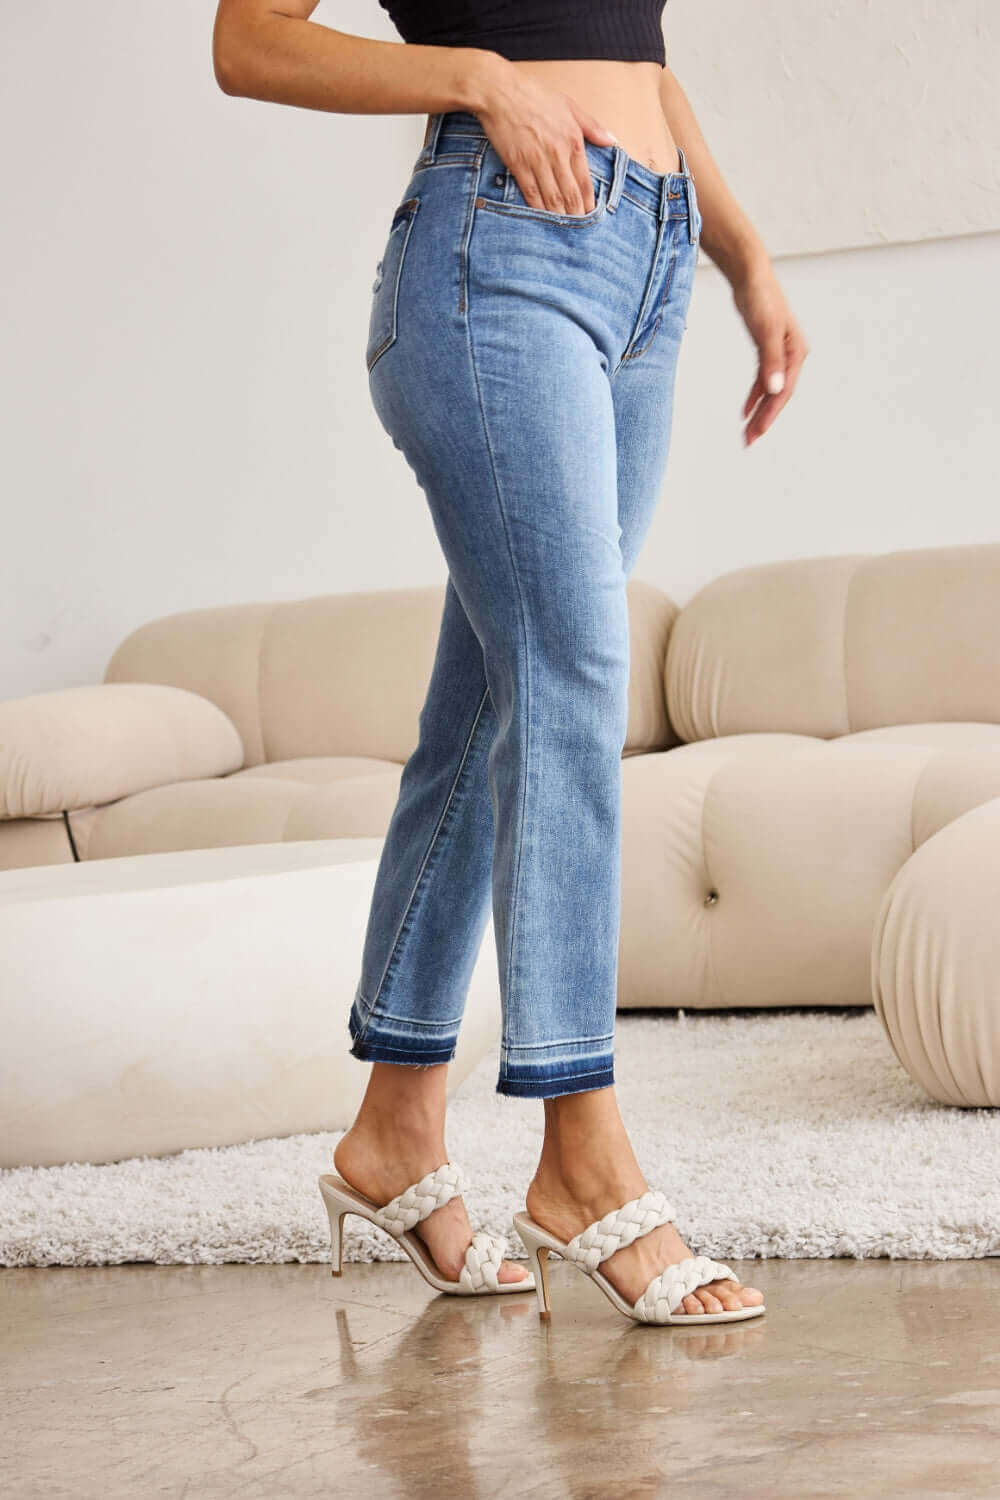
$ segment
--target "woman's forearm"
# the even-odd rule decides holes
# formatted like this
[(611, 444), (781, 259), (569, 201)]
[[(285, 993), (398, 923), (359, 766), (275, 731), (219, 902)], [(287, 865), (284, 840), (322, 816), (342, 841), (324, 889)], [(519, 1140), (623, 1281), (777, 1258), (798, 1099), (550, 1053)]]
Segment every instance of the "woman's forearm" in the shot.
[(727, 186), (705, 142), (690, 104), (679, 83), (669, 68), (664, 68), (660, 88), (662, 109), (674, 139), (683, 149), (696, 184), (699, 205), (702, 215), (701, 243), (706, 252), (733, 285), (770, 263), (761, 238)]
[(486, 49), (413, 45), (367, 39), (330, 28), (308, 19), (318, 0), (287, 0), (278, 8), (268, 0), (220, 0), (213, 35), (213, 60), (216, 79), (226, 93), (331, 112), (366, 113), (422, 113), (483, 107), (503, 85), (504, 58)]

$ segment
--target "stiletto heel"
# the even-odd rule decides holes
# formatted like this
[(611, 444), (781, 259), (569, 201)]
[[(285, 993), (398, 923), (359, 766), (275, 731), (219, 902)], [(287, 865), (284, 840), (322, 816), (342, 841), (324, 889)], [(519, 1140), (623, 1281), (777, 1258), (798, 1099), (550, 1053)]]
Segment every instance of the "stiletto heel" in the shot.
[(337, 1212), (333, 1204), (324, 1199), (327, 1209), (331, 1232), (331, 1275), (339, 1278), (342, 1274), (343, 1224), (347, 1212)]
[(473, 1234), (458, 1281), (448, 1280), (441, 1275), (424, 1242), (411, 1231), (441, 1205), (462, 1192), (458, 1169), (448, 1162), (411, 1186), (386, 1205), (379, 1206), (352, 1187), (339, 1175), (331, 1173), (319, 1176), (319, 1187), (329, 1217), (331, 1232), (331, 1269), (334, 1277), (342, 1273), (343, 1221), (349, 1213), (367, 1220), (383, 1230), (397, 1241), (428, 1283), (437, 1291), (462, 1296), (532, 1291), (537, 1284), (531, 1275), (517, 1282), (499, 1282), (498, 1271), (507, 1249), (503, 1240), (482, 1231)]
[[(548, 1259), (551, 1252), (549, 1248), (539, 1240), (533, 1231), (535, 1226), (525, 1215), (515, 1217), (514, 1226), (528, 1252), (529, 1262), (532, 1258), (537, 1262), (538, 1272), (535, 1284), (537, 1293), (540, 1319), (550, 1319), (551, 1315), (548, 1274)], [(523, 1218), (527, 1222), (519, 1223), (519, 1218)]]
[(530, 1255), (536, 1257), (539, 1268), (538, 1294), (541, 1318), (550, 1317), (547, 1258), (553, 1253), (573, 1263), (598, 1285), (619, 1312), (641, 1323), (695, 1325), (745, 1320), (765, 1313), (765, 1304), (720, 1313), (678, 1314), (673, 1310), (698, 1287), (717, 1280), (737, 1279), (730, 1268), (703, 1255), (686, 1257), (679, 1262), (668, 1265), (651, 1280), (645, 1291), (631, 1306), (597, 1267), (620, 1249), (662, 1225), (673, 1221), (675, 1214), (662, 1193), (651, 1191), (604, 1216), (567, 1242), (543, 1229), (525, 1211), (514, 1214), (514, 1227)]
[(539, 1246), (536, 1252), (536, 1259), (539, 1273), (536, 1285), (538, 1295), (540, 1319), (547, 1320), (551, 1318), (548, 1276), (548, 1261), (550, 1252), (545, 1247)]

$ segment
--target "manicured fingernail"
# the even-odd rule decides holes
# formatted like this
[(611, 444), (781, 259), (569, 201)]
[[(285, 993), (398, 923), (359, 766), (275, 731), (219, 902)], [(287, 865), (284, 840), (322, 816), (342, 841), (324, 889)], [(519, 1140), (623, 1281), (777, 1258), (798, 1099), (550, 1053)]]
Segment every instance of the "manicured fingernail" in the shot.
[(784, 374), (780, 371), (773, 371), (767, 378), (766, 386), (767, 390), (770, 394), (777, 394), (782, 391), (784, 384)]

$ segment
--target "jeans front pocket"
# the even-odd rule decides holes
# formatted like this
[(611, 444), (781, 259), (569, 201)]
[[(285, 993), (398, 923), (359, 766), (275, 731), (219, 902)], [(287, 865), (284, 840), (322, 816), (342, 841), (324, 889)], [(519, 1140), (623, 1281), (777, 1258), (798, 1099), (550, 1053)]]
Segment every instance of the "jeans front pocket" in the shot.
[(603, 218), (607, 207), (608, 188), (604, 179), (592, 174), (592, 184), (595, 200), (594, 209), (581, 214), (571, 214), (533, 207), (527, 203), (513, 174), (509, 170), (505, 173), (497, 173), (493, 185), (504, 187), (504, 197), (495, 197), (482, 194), (475, 199), (475, 208), (526, 221), (535, 221), (573, 228), (595, 224)]
[(372, 297), (365, 360), (369, 373), (375, 363), (395, 342), (398, 330), (398, 294), (406, 247), (420, 203), (419, 197), (414, 196), (403, 201), (396, 209), (392, 219), (384, 252), (377, 265), (372, 290)]

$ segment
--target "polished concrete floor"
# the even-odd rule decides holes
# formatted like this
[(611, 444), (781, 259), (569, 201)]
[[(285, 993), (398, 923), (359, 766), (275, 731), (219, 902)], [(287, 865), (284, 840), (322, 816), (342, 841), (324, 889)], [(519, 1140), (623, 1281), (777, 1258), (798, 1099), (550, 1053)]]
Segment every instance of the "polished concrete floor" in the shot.
[(4, 1311), (0, 1491), (11, 1500), (105, 1497), (268, 1500), (311, 1496), (467, 1500), (493, 1496), (593, 1500), (674, 1495), (674, 1483), (696, 1499), (808, 1500), (812, 1497), (1000, 1497), (1000, 1259), (941, 1263), (874, 1260), (731, 1262), (741, 1276), (765, 1290), (769, 1312), (760, 1320), (701, 1330), (638, 1327), (625, 1321), (578, 1271), (554, 1262), (552, 1323), (539, 1322), (534, 1295), (473, 1300), (434, 1296), (408, 1264), (346, 1265), (339, 1281), (321, 1265), (19, 1270), (0, 1271)]

